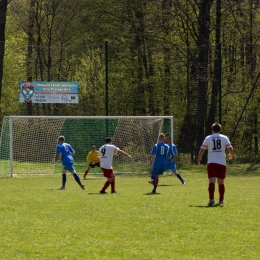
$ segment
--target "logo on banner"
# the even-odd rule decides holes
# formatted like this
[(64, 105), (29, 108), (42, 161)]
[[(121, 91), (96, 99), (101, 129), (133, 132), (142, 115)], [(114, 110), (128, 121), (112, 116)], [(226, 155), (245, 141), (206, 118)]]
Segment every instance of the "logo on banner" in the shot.
[(33, 84), (29, 82), (25, 82), (25, 83), (21, 85), (21, 92), (24, 98), (24, 100), (26, 103), (30, 103), (33, 101), (31, 100), (34, 94), (34, 88)]

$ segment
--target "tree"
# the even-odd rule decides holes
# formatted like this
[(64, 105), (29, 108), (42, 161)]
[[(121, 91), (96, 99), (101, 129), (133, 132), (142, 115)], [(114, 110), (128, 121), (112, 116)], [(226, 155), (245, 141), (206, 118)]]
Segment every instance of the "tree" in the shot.
[[(207, 96), (208, 74), (208, 68), (209, 50), (210, 40), (209, 42), (210, 30), (210, 12), (213, 0), (201, 0), (199, 7), (198, 26), (198, 40), (197, 45), (199, 49), (198, 58), (198, 62), (199, 66), (198, 71), (198, 92), (197, 109), (196, 124), (197, 122), (196, 133), (196, 155), (198, 155), (199, 150), (205, 136), (205, 124), (207, 108)], [(205, 162), (205, 160), (202, 161)]]
[(219, 85), (221, 84), (220, 79), (221, 81), (221, 70), (220, 72), (221, 64), (221, 47), (220, 43), (221, 31), (221, 0), (217, 0), (216, 3), (216, 14), (215, 35), (215, 53), (213, 78), (211, 86), (211, 98), (210, 107), (207, 120), (206, 127), (206, 133), (208, 136), (211, 132), (211, 126), (215, 121), (217, 110), (217, 105), (219, 90)]
[(2, 92), (2, 84), (4, 67), (4, 63), (5, 45), (5, 35), (6, 21), (6, 17), (8, 0), (0, 0), (0, 100), (1, 102)]

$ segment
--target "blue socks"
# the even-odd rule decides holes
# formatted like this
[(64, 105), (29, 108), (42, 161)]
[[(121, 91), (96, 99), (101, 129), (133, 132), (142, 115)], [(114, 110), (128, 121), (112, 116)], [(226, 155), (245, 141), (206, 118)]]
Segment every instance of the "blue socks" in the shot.
[(184, 182), (184, 181), (179, 173), (176, 175), (183, 184)]
[(78, 173), (75, 173), (73, 174), (74, 178), (79, 185), (81, 186), (82, 185), (79, 177), (77, 174)]
[(65, 177), (67, 177), (66, 174), (62, 174), (62, 186), (65, 187), (66, 181), (67, 178)]

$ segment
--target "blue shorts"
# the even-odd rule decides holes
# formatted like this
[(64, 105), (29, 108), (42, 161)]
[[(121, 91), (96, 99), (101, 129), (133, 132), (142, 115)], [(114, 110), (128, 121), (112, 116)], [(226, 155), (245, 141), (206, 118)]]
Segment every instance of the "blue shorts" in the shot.
[(153, 167), (151, 171), (151, 175), (162, 175), (166, 169), (166, 167), (162, 165), (163, 166), (153, 166)]
[(74, 171), (75, 167), (74, 169), (73, 164), (65, 164), (63, 165), (65, 170), (67, 170), (71, 172)]
[(167, 170), (172, 170), (170, 171), (176, 172), (177, 168), (176, 170), (176, 163), (170, 163), (172, 164), (167, 164)]

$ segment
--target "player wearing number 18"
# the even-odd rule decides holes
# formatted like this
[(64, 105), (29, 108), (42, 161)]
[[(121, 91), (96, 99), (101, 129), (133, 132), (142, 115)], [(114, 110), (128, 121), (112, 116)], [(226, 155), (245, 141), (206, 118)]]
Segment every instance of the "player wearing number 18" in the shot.
[(105, 194), (106, 190), (109, 186), (111, 183), (111, 193), (116, 193), (115, 186), (115, 174), (113, 170), (112, 164), (113, 162), (113, 156), (116, 152), (117, 153), (124, 155), (130, 158), (132, 157), (124, 151), (117, 147), (112, 144), (112, 139), (109, 137), (107, 137), (103, 146), (99, 148), (98, 155), (98, 156), (100, 160), (100, 166), (103, 173), (107, 180), (100, 192), (101, 194)]
[(207, 136), (204, 141), (199, 152), (198, 159), (198, 164), (200, 164), (201, 159), (204, 154), (205, 150), (208, 150), (208, 157), (207, 168), (209, 183), (208, 189), (209, 195), (209, 201), (208, 206), (212, 206), (214, 203), (214, 199), (215, 183), (217, 178), (219, 193), (219, 204), (223, 206), (224, 200), (224, 195), (225, 191), (224, 180), (226, 176), (226, 148), (229, 152), (229, 160), (233, 160), (233, 148), (227, 136), (220, 134), (221, 129), (221, 125), (218, 123), (214, 123), (211, 128), (212, 130), (212, 135)]

